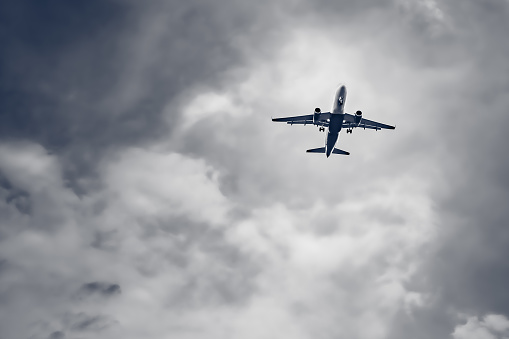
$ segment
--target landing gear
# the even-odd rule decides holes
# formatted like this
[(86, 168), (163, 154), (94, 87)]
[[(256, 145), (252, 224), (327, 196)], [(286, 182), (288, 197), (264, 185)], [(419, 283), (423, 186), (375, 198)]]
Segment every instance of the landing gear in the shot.
[(348, 128), (346, 131), (346, 132), (351, 134), (353, 131), (353, 129), (352, 128)]
[(322, 126), (323, 127), (319, 127), (319, 131), (322, 132), (326, 129)]

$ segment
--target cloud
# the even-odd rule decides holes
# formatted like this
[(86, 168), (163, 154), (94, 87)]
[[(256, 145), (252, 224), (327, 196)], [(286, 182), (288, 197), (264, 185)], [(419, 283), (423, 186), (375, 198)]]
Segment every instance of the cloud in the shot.
[(481, 321), (476, 317), (469, 317), (465, 324), (456, 326), (452, 335), (454, 339), (484, 338), (489, 339), (504, 338), (508, 335), (507, 331), (509, 328), (509, 320), (502, 315), (490, 314), (485, 316)]
[(64, 322), (71, 331), (80, 332), (89, 332), (87, 331), (97, 332), (102, 331), (116, 323), (115, 321), (104, 316), (91, 316), (84, 313), (69, 313), (64, 316)]
[[(481, 334), (489, 338), (505, 335), (507, 313), (506, 282), (507, 158), (505, 154), (508, 98), (505, 2), (363, 1), (352, 3), (324, 1), (314, 3), (295, 1), (278, 4), (239, 4), (228, 1), (210, 4), (155, 1), (145, 4), (113, 1), (61, 7), (2, 4), (1, 13), (9, 13), (0, 25), (14, 34), (2, 36), (0, 95), (0, 337), (49, 337), (196, 338), (273, 338), (276, 333), (297, 338), (465, 338)], [(352, 156), (326, 159), (307, 154), (303, 150), (323, 144), (323, 135), (313, 128), (272, 124), (269, 117), (309, 113), (317, 106), (327, 111), (339, 80), (348, 84), (347, 110), (362, 110), (366, 117), (397, 125), (395, 132), (356, 131), (338, 141)], [(488, 316), (463, 318), (462, 313)]]
[[(222, 10), (222, 6), (199, 5), (193, 2), (177, 6), (171, 2), (155, 1), (144, 7), (135, 2), (93, 1), (86, 5), (72, 6), (67, 5), (49, 8), (8, 3), (3, 5), (6, 19), (2, 24), (14, 34), (2, 36), (2, 43), (6, 48), (2, 60), (3, 81), (1, 87), (2, 139), (29, 139), (58, 154), (61, 158), (66, 176), (75, 190), (81, 194), (90, 189), (90, 183), (83, 181), (85, 177), (94, 177), (95, 164), (110, 148), (146, 143), (170, 133), (180, 120), (181, 94), (197, 86), (220, 85), (227, 70), (241, 61), (235, 41), (242, 35), (248, 35), (255, 15), (260, 11), (260, 6), (248, 5), (231, 5), (229, 11)], [(173, 124), (161, 124), (161, 109), (169, 106)], [(33, 17), (24, 26), (19, 23), (19, 17)]]
[[(9, 310), (10, 325), (4, 327), (4, 334), (45, 332), (47, 336), (64, 328), (73, 331), (121, 331), (110, 328), (114, 319), (128, 317), (124, 309), (145, 309), (148, 314), (162, 312), (166, 307), (168, 312), (188, 312), (205, 307), (215, 307), (241, 305), (247, 301), (255, 289), (252, 279), (258, 272), (257, 263), (225, 237), (230, 205), (217, 188), (214, 170), (201, 161), (185, 158), (176, 154), (143, 150), (126, 150), (101, 166), (101, 177), (106, 178), (108, 183), (103, 190), (81, 200), (65, 185), (60, 163), (55, 156), (47, 153), (42, 147), (31, 144), (3, 145), (0, 151), (2, 170), (13, 186), (26, 187), (33, 199), (33, 213), (25, 215), (5, 200), (2, 206), (8, 212), (1, 227), (5, 241), (0, 252), (3, 265), (0, 277), (2, 309)], [(97, 232), (111, 234), (116, 245), (112, 247), (96, 246)], [(142, 293), (155, 293), (156, 298), (142, 306), (138, 297)], [(23, 307), (26, 298), (37, 304), (26, 314)], [(108, 297), (119, 293), (122, 284), (122, 298), (96, 298), (92, 296)], [(186, 195), (184, 188), (200, 193), (201, 200), (193, 194)], [(138, 325), (147, 319), (138, 315), (133, 323)], [(174, 180), (168, 180), (168, 172), (175, 173)], [(113, 280), (121, 282), (117, 284), (101, 282)], [(198, 209), (207, 215), (194, 213)], [(12, 230), (11, 224), (16, 224), (18, 228)]]
[(52, 333), (48, 338), (49, 339), (64, 339), (66, 337), (64, 332), (58, 331), (56, 331)]
[(101, 282), (93, 282), (84, 284), (80, 289), (80, 292), (85, 295), (98, 294), (107, 297), (117, 295), (121, 293), (121, 287), (117, 284), (113, 284)]

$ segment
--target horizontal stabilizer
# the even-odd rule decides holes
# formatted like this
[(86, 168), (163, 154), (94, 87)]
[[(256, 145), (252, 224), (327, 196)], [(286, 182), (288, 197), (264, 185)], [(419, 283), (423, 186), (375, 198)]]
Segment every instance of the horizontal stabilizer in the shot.
[(344, 151), (340, 149), (334, 148), (332, 153), (335, 154), (349, 155), (350, 153), (346, 151)]
[[(319, 147), (321, 148), (309, 149), (308, 148), (307, 152), (312, 153), (325, 153), (325, 147)], [(351, 154), (349, 152), (345, 151), (335, 148), (334, 148), (332, 152), (334, 154), (338, 154), (347, 155)]]
[(325, 147), (319, 147), (321, 148), (309, 149), (305, 152), (314, 153), (325, 153)]

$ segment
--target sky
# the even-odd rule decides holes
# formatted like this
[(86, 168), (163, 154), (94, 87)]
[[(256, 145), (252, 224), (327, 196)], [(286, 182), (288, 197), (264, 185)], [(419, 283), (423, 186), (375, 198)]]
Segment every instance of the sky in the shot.
[[(379, 339), (500, 339), (509, 337), (509, 163), (506, 148), (509, 143), (509, 2), (505, 0), (476, 0), (248, 1), (92, 0), (86, 2), (9, 0), (0, 2), (0, 314), (0, 339), (139, 338), (333, 339), (340, 338)], [(306, 149), (323, 146), (325, 136), (315, 127), (271, 123), (271, 117), (311, 114), (316, 106), (328, 111), (338, 84), (346, 84), (348, 91), (345, 108), (350, 113), (361, 110), (366, 118), (397, 126), (389, 131), (354, 130), (352, 134), (341, 133), (337, 146), (351, 153), (348, 157), (304, 153)]]

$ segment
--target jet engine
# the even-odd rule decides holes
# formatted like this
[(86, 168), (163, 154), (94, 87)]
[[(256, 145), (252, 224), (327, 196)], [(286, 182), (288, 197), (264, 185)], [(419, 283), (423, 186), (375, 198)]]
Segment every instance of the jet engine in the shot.
[(362, 116), (362, 111), (358, 110), (360, 111), (356, 111), (355, 116), (355, 124), (357, 124), (357, 125), (361, 122)]
[(317, 123), (319, 120), (321, 112), (321, 109), (319, 108), (315, 108), (313, 116), (313, 123)]

